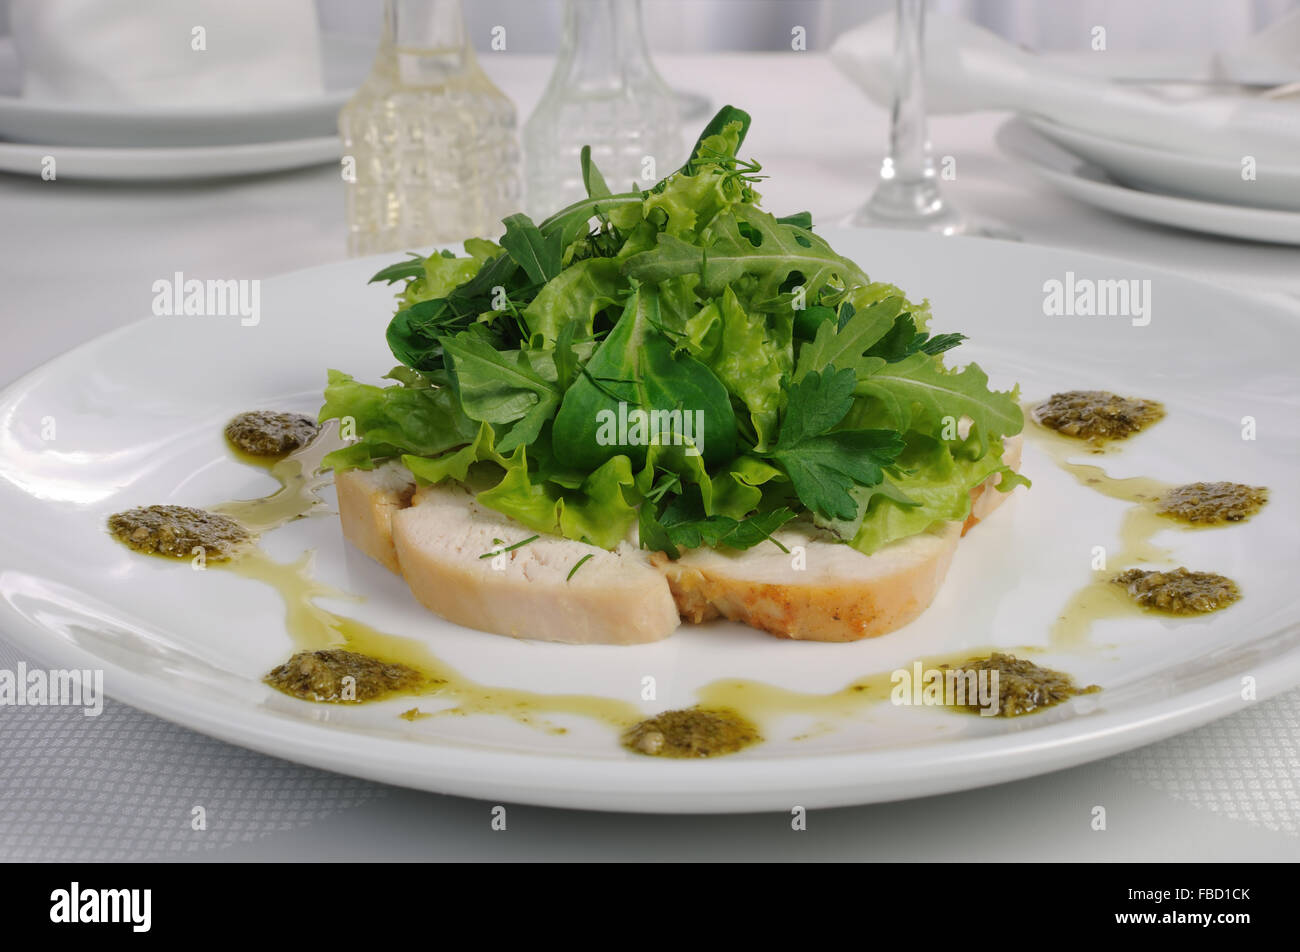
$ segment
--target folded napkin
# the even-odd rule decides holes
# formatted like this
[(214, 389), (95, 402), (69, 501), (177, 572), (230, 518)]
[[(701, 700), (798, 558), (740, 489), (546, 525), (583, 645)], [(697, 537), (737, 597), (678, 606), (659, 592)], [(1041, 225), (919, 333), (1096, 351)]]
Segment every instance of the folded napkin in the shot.
[(303, 98), (323, 91), (317, 20), (313, 0), (130, 0), (12, 0), (10, 22), (22, 70), (22, 96), (35, 101), (86, 104), (150, 105), (237, 104)]
[[(1260, 165), (1300, 163), (1300, 102), (1293, 100), (1272, 101), (1224, 93), (1175, 102), (1135, 87), (1117, 85), (1099, 77), (1066, 70), (960, 18), (928, 14), (925, 26), (925, 85), (928, 108), (934, 113), (1004, 110), (1033, 114), (1091, 133), (1161, 149), (1237, 161), (1252, 154)], [(891, 12), (839, 36), (830, 49), (835, 65), (880, 105), (890, 103), (893, 85), (894, 17)], [(1290, 34), (1300, 30), (1289, 18), (1267, 33), (1273, 59), (1284, 60)], [(1233, 56), (1223, 55), (1216, 62), (1219, 76), (1231, 69)], [(1237, 62), (1250, 60), (1238, 54)]]

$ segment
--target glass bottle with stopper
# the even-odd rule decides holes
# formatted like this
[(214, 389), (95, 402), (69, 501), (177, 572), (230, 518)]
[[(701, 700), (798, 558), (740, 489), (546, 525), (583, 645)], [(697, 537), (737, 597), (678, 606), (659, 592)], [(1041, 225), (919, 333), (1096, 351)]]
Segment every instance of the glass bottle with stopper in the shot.
[(371, 73), (340, 113), (339, 126), (343, 145), (349, 254), (358, 255), (403, 250), (499, 233), (501, 219), (517, 210), (522, 199), (515, 107), (481, 70), (466, 33), (460, 0), (385, 0), (383, 34)]
[(578, 158), (583, 145), (591, 145), (591, 157), (615, 192), (624, 190), (634, 183), (643, 188), (655, 184), (664, 172), (680, 165), (684, 158), (675, 96), (652, 64), (642, 28), (640, 0), (565, 0), (562, 40), (551, 78), (524, 131), (528, 208), (537, 217), (586, 197)]

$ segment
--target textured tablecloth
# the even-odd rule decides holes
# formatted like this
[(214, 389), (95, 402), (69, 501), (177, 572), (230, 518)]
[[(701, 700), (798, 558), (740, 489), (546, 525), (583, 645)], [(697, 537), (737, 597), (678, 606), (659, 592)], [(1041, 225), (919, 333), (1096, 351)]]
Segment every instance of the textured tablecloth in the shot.
[[(507, 832), (493, 832), (488, 803), (403, 790), (310, 769), (227, 745), (109, 700), (100, 718), (84, 718), (77, 709), (0, 707), (0, 860), (169, 859), (878, 859), (1017, 860), (1048, 857), (1096, 860), (1300, 859), (1300, 691), (1294, 691), (1189, 733), (1107, 760), (1007, 785), (901, 803), (813, 812), (806, 833), (793, 835), (786, 815), (647, 817), (513, 806)], [(0, 386), (86, 339), (148, 315), (153, 279), (177, 271), (262, 277), (343, 257), (342, 187), (337, 169), (328, 167), (247, 179), (149, 188), (0, 176)], [(746, 107), (756, 120), (745, 152), (759, 157), (772, 177), (762, 188), (772, 208), (807, 208), (823, 222), (843, 217), (866, 198), (878, 165), (886, 120), (813, 53), (667, 58), (660, 64), (673, 85)], [(998, 153), (991, 142), (1002, 115), (935, 119), (931, 131), (937, 153), (956, 157), (957, 179), (945, 184), (951, 197), (971, 212), (1000, 220), (1032, 242), (1110, 254), (1255, 291), (1300, 296), (1300, 250), (1228, 241), (1123, 220), (1054, 195)], [(549, 64), (541, 59), (504, 54), (484, 55), (484, 65), (527, 116), (539, 93)], [(41, 660), (20, 656), (0, 631), (0, 669)], [(207, 831), (192, 831), (189, 810), (198, 802), (207, 809)], [(1107, 807), (1107, 831), (1090, 829), (1090, 809), (1098, 803)]]

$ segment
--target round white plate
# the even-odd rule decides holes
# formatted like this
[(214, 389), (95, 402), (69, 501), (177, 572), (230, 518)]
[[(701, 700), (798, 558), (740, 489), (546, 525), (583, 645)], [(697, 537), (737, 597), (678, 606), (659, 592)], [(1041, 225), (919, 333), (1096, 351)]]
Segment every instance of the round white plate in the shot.
[(0, 64), (7, 75), (0, 85), (0, 139), (23, 143), (102, 148), (160, 148), (205, 147), (308, 139), (336, 135), (338, 112), (365, 76), (374, 54), (374, 42), (343, 35), (322, 36), (323, 91), (317, 96), (266, 103), (140, 106), (58, 104), (26, 100), (17, 94), (16, 64), (3, 64), (11, 52), (0, 49)]
[(1131, 218), (1200, 232), (1271, 243), (1300, 244), (1300, 212), (1255, 208), (1214, 203), (1142, 191), (1116, 184), (1098, 167), (1047, 140), (1019, 119), (1011, 119), (998, 130), (996, 141), (1005, 153), (1025, 163), (1035, 174), (1077, 200)]
[(1224, 204), (1300, 212), (1300, 164), (1289, 166), (1259, 165), (1253, 169), (1253, 178), (1243, 178), (1243, 166), (1237, 161), (1171, 152), (1100, 136), (1038, 117), (1028, 116), (1023, 120), (1042, 135), (1083, 159), (1091, 162), (1120, 184), (1168, 195), (1179, 195)]
[[(103, 669), (110, 696), (224, 740), (304, 763), (382, 781), (490, 800), (610, 810), (732, 812), (833, 806), (929, 795), (1035, 775), (1134, 747), (1241, 709), (1246, 676), (1260, 699), (1300, 683), (1300, 606), (1295, 579), (1300, 430), (1294, 356), (1300, 349), (1300, 315), (1231, 291), (1116, 260), (1019, 244), (827, 228), (830, 241), (869, 271), (933, 302), (935, 331), (961, 330), (973, 338), (954, 354), (981, 362), (999, 387), (1019, 379), (1029, 400), (1069, 387), (1101, 387), (1165, 400), (1169, 417), (1105, 461), (1114, 475), (1144, 474), (1169, 480), (1232, 479), (1273, 487), (1273, 499), (1258, 517), (1232, 529), (1162, 535), (1184, 564), (1237, 578), (1245, 598), (1225, 612), (1188, 622), (1136, 616), (1099, 623), (1091, 651), (1035, 656), (1106, 690), (1032, 716), (1001, 720), (885, 703), (819, 727), (816, 717), (764, 722), (765, 742), (736, 755), (703, 761), (668, 761), (629, 754), (608, 727), (577, 718), (554, 718), (569, 730), (560, 736), (499, 717), (398, 718), (412, 704), (434, 710), (433, 697), (345, 707), (300, 702), (265, 687), (258, 679), (292, 651), (278, 595), (258, 582), (130, 553), (107, 536), (103, 521), (112, 512), (153, 502), (202, 506), (269, 491), (269, 477), (234, 460), (224, 448), (220, 427), (235, 412), (264, 406), (315, 410), (327, 366), (376, 381), (394, 363), (383, 341), (393, 291), (364, 282), (387, 258), (358, 260), (311, 269), (263, 282), (259, 323), (243, 327), (238, 317), (154, 317), (83, 345), (31, 373), (0, 395), (0, 625), (21, 650), (45, 666)], [(918, 621), (891, 635), (852, 644), (793, 643), (726, 622), (684, 628), (653, 645), (578, 647), (513, 640), (448, 624), (418, 608), (401, 580), (344, 545), (333, 517), (302, 520), (268, 535), (265, 548), (282, 561), (314, 548), (316, 577), (365, 600), (325, 602), (326, 607), (423, 643), (467, 676), (495, 685), (622, 698), (650, 712), (693, 704), (698, 687), (725, 677), (753, 678), (804, 691), (832, 692), (864, 674), (909, 667), (913, 659), (985, 645), (1046, 645), (1048, 628), (1072, 592), (1089, 579), (1094, 546), (1114, 546), (1123, 505), (1080, 486), (1030, 443), (1022, 467), (1035, 480), (964, 539), (936, 603)], [(1044, 316), (1044, 283), (1074, 279), (1150, 281), (1151, 320)], [(645, 676), (657, 679), (657, 700), (640, 700)], [(1259, 439), (1242, 441), (1241, 419), (1255, 419)]]
[(53, 168), (55, 177), (112, 181), (170, 181), (228, 177), (288, 170), (338, 161), (342, 150), (337, 134), (310, 139), (228, 145), (173, 148), (102, 148), (6, 143), (0, 142), (0, 171), (41, 176), (46, 168)]

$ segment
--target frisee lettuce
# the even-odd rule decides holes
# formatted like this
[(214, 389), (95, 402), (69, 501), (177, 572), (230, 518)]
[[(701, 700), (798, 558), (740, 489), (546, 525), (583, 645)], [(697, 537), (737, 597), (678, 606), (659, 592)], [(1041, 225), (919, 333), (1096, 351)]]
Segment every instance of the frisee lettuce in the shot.
[[(331, 370), (320, 418), (350, 419), (358, 439), (326, 460), (338, 470), (399, 457), (421, 483), (458, 482), (476, 489), (478, 501), (533, 529), (612, 548), (631, 536), (674, 557), (695, 546), (753, 547), (791, 520), (811, 521), (864, 553), (969, 514), (971, 488), (1000, 472), (1004, 491), (1024, 481), (1002, 464), (1003, 441), (1024, 426), (1015, 391), (993, 391), (978, 365), (952, 370), (943, 361), (964, 335), (931, 333), (929, 302), (911, 303), (897, 286), (871, 279), (815, 232), (808, 213), (776, 217), (758, 207), (759, 164), (739, 158), (750, 116), (728, 105), (709, 123), (683, 165), (651, 189), (614, 194), (584, 149), (580, 166), (588, 197), (537, 223), (522, 214), (506, 218), (500, 244), (472, 238), (463, 257), (447, 252), (404, 260), (380, 271), (372, 280), (402, 285), (386, 339), (402, 366), (389, 375), (395, 386), (373, 387)], [(634, 440), (635, 427), (610, 441), (609, 419), (640, 410), (669, 424)], [(703, 427), (685, 425), (695, 412)]]

